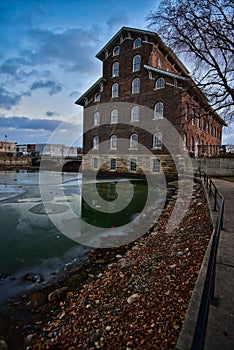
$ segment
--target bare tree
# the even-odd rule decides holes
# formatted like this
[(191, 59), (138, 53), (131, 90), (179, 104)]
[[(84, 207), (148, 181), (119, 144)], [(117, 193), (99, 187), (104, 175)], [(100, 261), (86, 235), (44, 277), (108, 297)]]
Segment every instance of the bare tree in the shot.
[(157, 31), (164, 41), (170, 47), (188, 63), (189, 69), (193, 68), (192, 75), (193, 79), (204, 93), (210, 102), (214, 110), (218, 111), (226, 121), (234, 120), (234, 14), (234, 0), (162, 0), (157, 11), (150, 14), (147, 19), (150, 22), (149, 27)]

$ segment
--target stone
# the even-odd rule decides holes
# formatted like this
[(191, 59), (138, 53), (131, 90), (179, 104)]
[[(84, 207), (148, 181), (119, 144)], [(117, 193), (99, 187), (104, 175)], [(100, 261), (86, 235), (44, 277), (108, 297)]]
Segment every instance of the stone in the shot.
[(32, 293), (29, 297), (30, 303), (30, 307), (35, 306), (40, 306), (46, 303), (47, 301), (47, 295), (43, 293), (39, 292), (34, 292), (36, 293)]
[(52, 301), (56, 300), (60, 299), (64, 297), (68, 288), (69, 287), (63, 287), (58, 289), (57, 289), (52, 292), (48, 295), (48, 298), (49, 302), (54, 302)]
[(120, 267), (123, 268), (127, 268), (133, 265), (135, 265), (135, 261), (131, 260), (133, 259), (125, 258), (123, 258), (119, 260)]
[(127, 299), (127, 301), (130, 305), (131, 304), (137, 301), (138, 299), (139, 301), (139, 295), (140, 294), (136, 293), (132, 295)]
[(0, 350), (8, 350), (8, 346), (6, 342), (4, 340), (0, 340)]

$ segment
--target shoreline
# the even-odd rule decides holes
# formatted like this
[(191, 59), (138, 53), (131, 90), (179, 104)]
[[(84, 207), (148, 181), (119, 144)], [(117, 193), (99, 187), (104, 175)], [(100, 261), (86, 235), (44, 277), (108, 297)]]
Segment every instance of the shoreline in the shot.
[[(145, 259), (153, 265), (155, 271), (160, 272), (160, 264), (168, 269), (163, 258), (160, 262), (160, 251), (156, 253), (155, 261), (151, 258), (146, 258), (146, 252), (142, 253), (141, 256), (135, 256), (135, 250), (153, 249), (157, 250), (157, 244), (161, 250), (166, 249), (158, 239), (174, 239), (164, 232), (165, 228), (166, 220), (169, 216), (175, 204), (176, 198), (174, 195), (165, 208), (157, 223), (143, 236), (130, 244), (116, 248), (97, 249), (90, 252), (88, 261), (82, 264), (74, 271), (69, 270), (69, 276), (51, 285), (28, 294), (26, 298), (13, 302), (9, 307), (7, 319), (2, 318), (0, 325), (4, 323), (9, 325), (0, 327), (1, 331), (0, 338), (8, 344), (8, 349), (49, 349), (52, 344), (56, 344), (58, 336), (57, 330), (51, 338), (45, 330), (51, 324), (57, 320), (60, 325), (66, 326), (66, 315), (70, 314), (70, 309), (71, 305), (77, 304), (77, 311), (81, 307), (83, 313), (89, 309), (84, 309), (78, 301), (73, 301), (87, 293), (88, 288), (93, 288), (98, 293), (103, 289), (97, 284), (102, 283), (103, 277), (107, 275), (110, 280), (110, 271), (113, 271), (113, 275), (116, 279), (116, 269), (118, 272), (117, 276), (121, 275), (125, 275), (125, 271), (129, 269), (133, 272), (140, 271), (141, 262), (137, 269), (134, 262), (139, 260), (140, 258)], [(205, 215), (204, 222), (207, 226), (206, 238), (203, 245), (203, 239), (198, 243), (202, 245), (199, 247), (200, 265), (203, 258), (212, 231), (209, 225), (208, 209), (204, 210), (203, 206), (206, 201), (203, 190), (199, 184), (195, 184), (196, 188), (195, 196), (199, 194), (199, 200), (195, 198), (192, 204), (193, 208), (202, 201), (203, 205), (196, 208), (196, 212), (202, 209), (201, 215)], [(186, 297), (187, 306), (183, 310), (183, 315), (173, 328), (171, 344), (177, 339), (184, 315), (190, 299), (190, 292)], [(84, 327), (82, 332), (86, 334), (85, 341), (88, 349), (95, 348), (93, 340), (96, 333), (91, 333), (83, 330), (88, 327)], [(191, 254), (190, 250), (186, 252), (187, 247), (182, 250), (177, 251), (176, 260), (180, 259), (187, 266), (183, 259), (187, 258), (188, 260)], [(189, 216), (183, 221), (180, 228), (181, 236), (185, 232), (187, 228), (191, 229), (192, 223)], [(196, 272), (191, 283), (188, 278), (184, 282), (183, 286), (191, 290), (191, 284), (194, 288), (199, 268), (196, 264), (195, 268)], [(102, 338), (96, 335), (98, 346), (103, 349), (110, 349), (105, 344), (106, 339), (100, 340)], [(146, 292), (141, 292), (137, 291), (138, 299), (133, 304), (139, 305), (140, 301), (146, 303), (143, 299)], [(65, 349), (67, 345), (66, 342), (62, 345), (58, 345), (57, 349)], [(112, 306), (109, 313), (103, 308), (101, 313), (108, 313), (111, 320)], [(169, 266), (169, 271), (177, 269), (172, 262)], [(99, 308), (99, 303), (94, 303), (92, 308)], [(80, 343), (73, 349), (83, 349)], [(193, 225), (197, 224), (197, 215), (194, 219)], [(152, 349), (144, 343), (144, 349)], [(119, 312), (118, 308), (114, 307), (112, 311)], [(16, 340), (19, 348), (14, 348)], [(122, 342), (118, 336), (114, 335), (117, 340)], [(112, 289), (109, 294), (115, 294)], [(112, 327), (108, 324), (104, 327)], [(128, 292), (126, 296), (131, 297)], [(84, 319), (83, 323), (87, 325)], [(108, 303), (104, 303), (104, 307)]]

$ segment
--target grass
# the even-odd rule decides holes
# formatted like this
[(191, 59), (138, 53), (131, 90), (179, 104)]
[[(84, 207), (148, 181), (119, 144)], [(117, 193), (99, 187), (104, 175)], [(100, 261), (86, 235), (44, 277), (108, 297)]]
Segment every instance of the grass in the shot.
[(234, 182), (234, 177), (220, 177), (220, 179), (227, 181), (229, 181)]

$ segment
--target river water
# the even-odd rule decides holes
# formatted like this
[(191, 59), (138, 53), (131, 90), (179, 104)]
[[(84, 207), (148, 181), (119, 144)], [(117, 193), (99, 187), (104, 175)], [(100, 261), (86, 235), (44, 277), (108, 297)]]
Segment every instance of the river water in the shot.
[[(118, 235), (122, 226), (126, 229), (129, 222), (136, 220), (137, 216), (145, 207), (149, 193), (153, 194), (150, 206), (164, 202), (165, 195), (160, 186), (154, 186), (149, 189), (145, 183), (138, 180), (130, 180), (118, 179), (85, 181), (81, 173), (68, 173), (58, 174), (54, 172), (29, 172), (25, 170), (0, 172), (0, 216), (1, 220), (0, 231), (0, 302), (36, 287), (41, 286), (53, 280), (60, 272), (65, 270), (71, 265), (78, 264), (88, 257), (88, 252), (92, 249), (89, 245), (82, 242), (82, 229), (86, 232), (88, 227), (95, 227), (98, 235), (100, 228), (116, 230), (113, 234)], [(77, 225), (76, 230), (77, 239), (71, 239), (53, 219), (59, 216), (60, 219), (64, 217), (65, 227), (73, 221), (69, 218), (65, 219), (68, 206), (75, 214), (86, 226), (86, 230)], [(127, 189), (133, 186), (133, 191), (131, 204), (117, 210), (113, 210), (113, 205), (118, 205), (116, 186), (122, 182), (122, 193), (126, 200), (132, 190)], [(48, 204), (54, 210), (53, 215), (48, 215)], [(62, 189), (64, 198), (54, 196)], [(47, 210), (45, 210), (45, 192), (48, 196), (47, 201)], [(50, 187), (46, 187), (48, 182), (53, 184), (53, 191)], [(142, 222), (145, 217), (145, 212), (142, 216)], [(151, 223), (147, 222), (145, 227)], [(84, 240), (85, 243), (91, 241)], [(34, 276), (32, 281), (30, 276)]]

